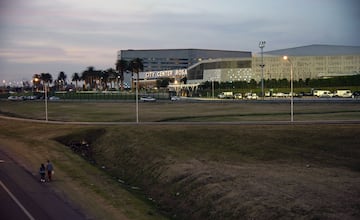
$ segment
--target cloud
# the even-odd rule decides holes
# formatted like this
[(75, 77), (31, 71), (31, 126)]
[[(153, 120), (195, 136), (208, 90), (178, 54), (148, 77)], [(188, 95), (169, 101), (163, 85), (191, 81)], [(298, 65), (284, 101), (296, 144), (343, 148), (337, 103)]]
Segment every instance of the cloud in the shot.
[(189, 48), (220, 49), (258, 51), (258, 41), (263, 40), (268, 41), (265, 50), (278, 49), (315, 43), (323, 43), (355, 45), (360, 45), (358, 24), (359, 16), (357, 9), (360, 4), (353, 0), (334, 0), (325, 2), (321, 1), (255, 0), (226, 0), (200, 0), (196, 1), (184, 0), (174, 0), (170, 1), (162, 0), (109, 0), (105, 1), (95, 0), (87, 0), (86, 3), (67, 0), (3, 0), (0, 4), (0, 60), (2, 64), (0, 68), (0, 76), (10, 73), (24, 75), (39, 69), (36, 65), (49, 68), (49, 72), (58, 70), (50, 66), (60, 67), (74, 72), (80, 70), (74, 68), (93, 65), (99, 68), (113, 67), (118, 50), (125, 49)]

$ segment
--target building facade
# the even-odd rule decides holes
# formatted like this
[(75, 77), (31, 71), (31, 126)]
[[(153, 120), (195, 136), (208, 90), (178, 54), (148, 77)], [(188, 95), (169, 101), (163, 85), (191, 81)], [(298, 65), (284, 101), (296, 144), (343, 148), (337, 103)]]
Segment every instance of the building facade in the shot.
[(120, 50), (118, 53), (118, 60), (125, 60), (130, 61), (136, 58), (142, 59), (144, 66), (144, 71), (159, 71), (179, 69), (186, 69), (192, 65), (201, 61), (204, 60), (220, 58), (232, 58), (247, 57), (251, 57), (251, 52), (243, 51), (214, 50), (194, 49), (165, 49), (161, 50)]
[[(288, 56), (293, 65), (294, 80), (320, 78), (327, 78), (337, 76), (343, 76), (360, 74), (360, 46), (343, 46), (321, 45), (310, 45), (306, 46), (286, 49), (264, 52), (264, 79), (289, 79), (290, 68), (290, 64), (282, 59), (284, 55)], [(255, 81), (261, 81), (261, 54), (256, 54), (253, 58), (253, 64), (252, 68)]]
[(193, 65), (188, 68), (187, 74), (187, 78), (189, 82), (194, 83), (200, 83), (206, 81), (217, 81), (221, 82), (238, 81), (249, 81), (253, 78), (252, 71), (252, 58), (229, 58), (225, 59), (221, 59), (205, 60)]
[[(338, 76), (343, 76), (360, 74), (360, 47), (354, 46), (311, 45), (307, 46), (264, 52), (263, 55), (264, 69), (263, 76), (265, 80), (270, 79), (290, 79), (290, 72), (291, 67), (290, 63), (284, 60), (283, 56), (288, 56), (293, 66), (293, 74), (294, 80), (302, 80), (318, 78), (326, 78)], [(188, 78), (189, 82), (198, 83), (215, 80), (220, 82), (243, 81), (249, 81), (252, 79), (260, 83), (262, 77), (261, 68), (262, 61), (261, 54), (256, 54), (251, 58), (235, 58), (225, 59), (205, 60), (193, 65), (188, 68)]]
[[(176, 82), (182, 77), (186, 76), (188, 84), (200, 84), (207, 81), (229, 82), (238, 81), (245, 81), (249, 82), (253, 80), (260, 82), (262, 77), (261, 67), (261, 54), (256, 54), (252, 57), (251, 52), (237, 51), (209, 50), (193, 49), (171, 49), (167, 50), (121, 50), (118, 55), (118, 59), (133, 60), (131, 59), (139, 58), (143, 60), (144, 68), (144, 72), (140, 74), (140, 80), (154, 80), (165, 77), (174, 78)], [(288, 61), (283, 60), (284, 55), (288, 56), (293, 66), (293, 74), (294, 80), (302, 80), (318, 78), (324, 78), (360, 74), (360, 46), (309, 45), (309, 46), (298, 47), (264, 52), (263, 55), (264, 68), (263, 74), (264, 80), (271, 79), (290, 79), (290, 70), (291, 66)]]

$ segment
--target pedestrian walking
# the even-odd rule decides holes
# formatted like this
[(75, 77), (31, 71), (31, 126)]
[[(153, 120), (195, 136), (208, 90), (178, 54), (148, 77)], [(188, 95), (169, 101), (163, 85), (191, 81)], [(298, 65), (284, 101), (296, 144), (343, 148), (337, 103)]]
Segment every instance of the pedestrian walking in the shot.
[(47, 172), (48, 181), (52, 181), (52, 176), (54, 171), (52, 163), (51, 163), (49, 159), (47, 162), (46, 168)]
[(41, 164), (40, 169), (39, 167), (40, 180), (41, 182), (45, 182), (46, 169), (44, 164)]

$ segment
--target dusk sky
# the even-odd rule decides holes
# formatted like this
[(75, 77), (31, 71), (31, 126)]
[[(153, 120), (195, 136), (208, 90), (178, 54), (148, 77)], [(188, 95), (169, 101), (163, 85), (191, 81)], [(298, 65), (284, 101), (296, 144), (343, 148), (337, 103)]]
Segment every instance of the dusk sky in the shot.
[(84, 1), (62, 0), (0, 0), (0, 82), (30, 80), (35, 73), (50, 72), (55, 80), (60, 71), (64, 71), (70, 80), (74, 72), (80, 73), (90, 66), (100, 69), (114, 68), (118, 50), (135, 49), (167, 49), (190, 48), (250, 51), (257, 54), (260, 50), (257, 43), (262, 40), (266, 41), (265, 51), (314, 44), (349, 45), (360, 46), (360, 2), (356, 0), (198, 0), (90, 0)]

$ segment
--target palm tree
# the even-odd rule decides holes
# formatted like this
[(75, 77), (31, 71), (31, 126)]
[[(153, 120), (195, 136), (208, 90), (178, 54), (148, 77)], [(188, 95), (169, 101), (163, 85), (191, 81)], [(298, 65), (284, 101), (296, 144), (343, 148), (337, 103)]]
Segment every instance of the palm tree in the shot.
[(33, 84), (33, 92), (36, 91), (36, 92), (40, 89), (41, 81), (40, 76), (41, 78), (40, 74), (35, 74), (34, 73), (32, 82)]
[[(143, 59), (138, 58), (136, 58), (131, 61), (130, 60), (129, 68), (132, 73), (136, 73), (137, 77), (137, 80), (136, 87), (139, 88), (139, 72), (142, 71), (143, 71), (144, 67), (142, 60)], [(132, 90), (134, 86), (133, 78), (132, 76)]]
[(75, 81), (75, 91), (77, 91), (78, 85), (78, 80), (79, 82), (81, 78), (80, 77), (78, 73), (76, 72), (75, 72), (72, 77), (72, 81)]
[(85, 82), (85, 86), (86, 88), (88, 84), (89, 86), (89, 88), (92, 89), (96, 87), (97, 85), (97, 81), (100, 80), (102, 72), (103, 71), (98, 71), (93, 68), (95, 67), (89, 66), (87, 70), (83, 71), (81, 78)]
[(128, 68), (129, 64), (128, 61), (124, 60), (120, 59), (122, 60), (118, 60), (116, 64), (116, 69), (119, 73), (120, 79), (120, 84), (121, 82), (120, 86), (122, 91), (124, 90), (124, 73)]
[(103, 90), (107, 90), (107, 83), (110, 76), (109, 72), (107, 71), (101, 71), (100, 77), (101, 89)]
[(113, 84), (115, 84), (115, 82), (117, 79), (118, 73), (114, 70), (116, 69), (110, 68), (109, 68), (105, 71), (108, 75), (108, 80), (110, 83), (110, 88), (113, 88)]
[(65, 84), (67, 76), (66, 75), (62, 70), (59, 74), (57, 79), (59, 83), (58, 82), (60, 88), (58, 89), (63, 90), (66, 83)]
[[(40, 76), (40, 78), (43, 83), (43, 86), (45, 90), (46, 88), (46, 92), (47, 92), (49, 88), (49, 84), (52, 83), (53, 79), (52, 80), (52, 75), (49, 73), (41, 73)], [(48, 84), (47, 86), (45, 85)]]
[(45, 83), (52, 83), (53, 79), (52, 80), (52, 75), (49, 73), (41, 73), (40, 75), (40, 79)]

